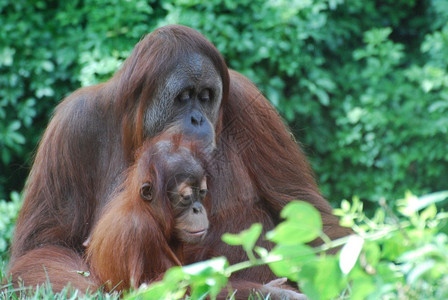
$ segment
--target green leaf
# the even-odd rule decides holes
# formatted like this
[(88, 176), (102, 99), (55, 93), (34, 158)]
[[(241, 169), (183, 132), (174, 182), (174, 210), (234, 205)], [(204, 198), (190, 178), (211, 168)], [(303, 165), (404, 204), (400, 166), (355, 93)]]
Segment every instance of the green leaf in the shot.
[(303, 266), (299, 272), (299, 288), (311, 299), (331, 299), (337, 296), (342, 290), (348, 281), (343, 278), (339, 268), (337, 260), (335, 256), (323, 256), (315, 260), (310, 261)]
[(206, 276), (218, 272), (224, 273), (227, 266), (228, 266), (228, 262), (226, 258), (224, 257), (218, 257), (205, 261), (200, 262), (185, 266), (182, 269), (185, 274), (192, 275), (197, 275)]
[(355, 265), (361, 252), (364, 243), (364, 239), (357, 235), (353, 235), (348, 238), (347, 243), (342, 247), (339, 257), (339, 266), (343, 274), (348, 274), (352, 269)]
[(266, 238), (280, 244), (290, 245), (297, 244), (306, 243), (311, 241), (318, 237), (322, 230), (322, 223), (320, 213), (309, 203), (301, 201), (294, 201), (287, 204), (281, 212), (281, 217), (288, 219), (281, 223), (273, 230), (267, 233)]
[(398, 262), (411, 262), (425, 259), (427, 257), (437, 257), (439, 253), (439, 250), (437, 246), (433, 244), (427, 244), (425, 245), (408, 251), (400, 255), (397, 259)]
[(388, 38), (391, 33), (392, 33), (392, 29), (390, 27), (386, 27), (384, 28), (380, 28), (372, 29), (366, 32), (364, 36), (364, 40), (366, 43), (376, 45), (385, 42)]
[(355, 267), (350, 274), (350, 277), (354, 279), (351, 280), (351, 288), (350, 299), (355, 300), (363, 300), (367, 298), (367, 296), (375, 290), (375, 287), (372, 276), (368, 275), (362, 270), (358, 267)]
[(189, 279), (187, 275), (182, 267), (173, 267), (166, 271), (166, 272), (164, 276), (164, 281), (171, 282), (179, 282), (185, 279)]
[(299, 279), (298, 275), (299, 271), (304, 263), (316, 258), (312, 248), (306, 245), (278, 245), (270, 252), (269, 256), (276, 256), (281, 257), (281, 261), (270, 263), (268, 264), (272, 271), (279, 277), (286, 277), (291, 280), (297, 282)]
[(238, 234), (234, 234), (226, 233), (222, 236), (222, 240), (226, 243), (230, 245), (241, 245), (246, 252), (251, 251), (254, 247), (263, 229), (261, 223), (253, 223), (249, 229), (243, 231)]
[(0, 68), (2, 65), (7, 67), (12, 65), (14, 61), (14, 55), (16, 51), (15, 49), (7, 47), (6, 47), (1, 50), (0, 51)]
[(19, 144), (23, 144), (25, 143), (25, 139), (24, 136), (16, 132), (13, 132), (9, 134), (9, 138), (15, 142), (15, 143)]
[(8, 131), (12, 132), (14, 131), (18, 131), (16, 130), (20, 129), (21, 125), (20, 121), (16, 120), (12, 122), (11, 123), (8, 127)]
[(257, 246), (255, 246), (254, 249), (255, 253), (257, 253), (258, 254), (260, 258), (264, 258), (268, 256), (269, 254), (268, 250), (265, 248)]
[(421, 212), (420, 217), (420, 218), (422, 221), (433, 220), (437, 214), (437, 209), (435, 204), (431, 204), (425, 209)]
[(341, 274), (336, 257), (332, 256), (325, 256), (319, 261), (318, 268), (318, 272), (316, 278), (315, 284), (317, 289), (321, 291), (321, 295), (323, 299), (330, 299), (337, 296), (341, 292), (343, 288), (346, 284), (346, 281), (342, 278)]
[(125, 300), (138, 300), (142, 299), (147, 300), (170, 299), (183, 299), (187, 290), (186, 287), (174, 286), (171, 282), (163, 281), (155, 282), (148, 287), (143, 289), (138, 290), (138, 291), (124, 297)]
[(308, 262), (307, 264), (303, 265), (299, 272), (298, 276), (299, 280), (299, 284), (301, 291), (307, 295), (311, 299), (321, 299), (320, 292), (317, 288), (314, 283), (317, 272), (317, 259)]
[(125, 300), (142, 299), (152, 300), (161, 299), (180, 299), (184, 297), (187, 290), (187, 283), (189, 279), (189, 275), (187, 275), (183, 272), (182, 267), (172, 267), (166, 272), (164, 277), (162, 281), (152, 283), (148, 287), (142, 288), (124, 297)]
[(52, 72), (54, 69), (54, 64), (50, 61), (43, 61), (41, 64), (41, 66), (44, 70), (48, 72)]
[(206, 261), (197, 263), (183, 267), (184, 273), (191, 275), (191, 295), (192, 299), (201, 299), (209, 294), (213, 299), (227, 283), (228, 277), (231, 274), (227, 274), (226, 269), (228, 266), (228, 260), (224, 257), (218, 257)]
[(267, 239), (272, 241), (278, 244), (291, 245), (302, 244), (307, 243), (312, 241), (318, 237), (321, 231), (314, 226), (307, 223), (301, 223), (289, 221), (286, 221), (279, 224), (275, 229), (271, 231), (266, 234)]
[(417, 202), (413, 202), (412, 204), (412, 208), (416, 211), (420, 210), (432, 204), (438, 203), (444, 201), (448, 198), (448, 191), (440, 191), (442, 192), (438, 192), (426, 195), (419, 197)]
[(404, 238), (402, 233), (400, 232), (394, 232), (388, 239), (384, 241), (383, 246), (382, 253), (383, 251), (382, 257), (383, 257), (389, 260), (393, 261), (400, 255), (408, 249), (405, 246), (407, 243), (406, 239)]
[(368, 264), (375, 268), (379, 261), (381, 256), (381, 251), (379, 245), (375, 242), (369, 242), (367, 241), (364, 245), (364, 249), (365, 257), (367, 261)]
[(428, 259), (424, 261), (415, 266), (409, 273), (406, 281), (411, 285), (417, 284), (419, 279), (426, 273), (430, 272), (436, 265), (436, 261), (431, 259)]
[(202, 284), (197, 284), (200, 283), (196, 281), (192, 287), (191, 290), (191, 299), (205, 299), (209, 292), (209, 288), (208, 285)]
[(322, 229), (321, 217), (319, 212), (314, 206), (307, 202), (301, 201), (292, 201), (286, 205), (280, 213), (281, 217), (293, 221), (298, 221), (303, 223), (307, 223), (315, 227), (320, 230)]

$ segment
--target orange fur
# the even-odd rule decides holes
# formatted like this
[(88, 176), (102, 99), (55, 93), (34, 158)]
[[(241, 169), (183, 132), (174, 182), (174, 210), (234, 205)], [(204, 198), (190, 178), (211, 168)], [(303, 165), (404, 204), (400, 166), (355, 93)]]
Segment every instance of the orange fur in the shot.
[(93, 275), (89, 275), (89, 267), (80, 255), (67, 248), (51, 246), (38, 248), (31, 251), (20, 257), (15, 263), (13, 267), (10, 271), (12, 275), (12, 280), (17, 286), (23, 283), (25, 284), (32, 282), (35, 284), (44, 285), (49, 282), (55, 291), (60, 291), (69, 284), (73, 288), (79, 289), (83, 291), (89, 290), (93, 293), (98, 287), (97, 280)]
[[(128, 187), (112, 199), (107, 206), (104, 214), (94, 229), (87, 252), (87, 259), (91, 267), (92, 272), (99, 278), (99, 282), (107, 282), (107, 289), (123, 290), (132, 287), (137, 288), (144, 282), (148, 283), (172, 266), (180, 265), (180, 261), (169, 245), (153, 216), (150, 207), (139, 198), (138, 191)], [(135, 178), (131, 173), (130, 178)]]

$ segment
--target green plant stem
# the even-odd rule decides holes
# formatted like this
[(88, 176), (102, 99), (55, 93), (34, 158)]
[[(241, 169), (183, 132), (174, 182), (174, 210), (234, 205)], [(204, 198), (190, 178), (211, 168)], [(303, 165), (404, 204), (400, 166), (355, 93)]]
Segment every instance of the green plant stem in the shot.
[(248, 257), (250, 262), (254, 262), (258, 260), (257, 259), (254, 254), (251, 250), (247, 250), (249, 251), (246, 251), (246, 253)]

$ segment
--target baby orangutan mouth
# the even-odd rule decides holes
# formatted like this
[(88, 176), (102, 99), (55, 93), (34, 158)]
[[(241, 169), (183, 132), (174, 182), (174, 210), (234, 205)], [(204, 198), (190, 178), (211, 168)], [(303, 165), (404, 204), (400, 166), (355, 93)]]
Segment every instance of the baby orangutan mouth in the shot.
[(185, 230), (186, 233), (194, 236), (201, 236), (201, 237), (207, 233), (207, 229), (209, 228), (198, 231), (192, 232)]
[(205, 229), (197, 231), (192, 231), (184, 230), (185, 236), (188, 236), (189, 243), (196, 243), (202, 241), (206, 235), (208, 228)]

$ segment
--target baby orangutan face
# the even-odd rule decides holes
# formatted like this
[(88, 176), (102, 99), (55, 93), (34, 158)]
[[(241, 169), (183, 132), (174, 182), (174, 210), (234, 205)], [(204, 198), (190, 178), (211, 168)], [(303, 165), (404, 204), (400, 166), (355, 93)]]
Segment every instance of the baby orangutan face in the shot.
[(174, 190), (168, 194), (173, 208), (175, 219), (175, 226), (176, 234), (183, 242), (190, 243), (196, 243), (202, 240), (208, 230), (209, 224), (206, 211), (203, 205), (203, 201), (208, 192), (206, 178), (204, 177), (195, 177), (189, 176), (175, 186)]

